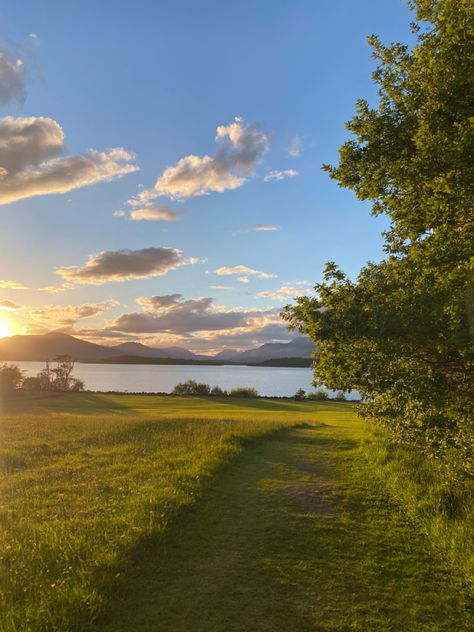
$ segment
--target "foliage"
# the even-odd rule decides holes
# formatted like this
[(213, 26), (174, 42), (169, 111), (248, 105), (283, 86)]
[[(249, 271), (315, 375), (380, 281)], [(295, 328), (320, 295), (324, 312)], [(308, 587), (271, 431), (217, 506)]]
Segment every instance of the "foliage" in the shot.
[(199, 396), (203, 396), (210, 395), (211, 389), (209, 385), (204, 383), (200, 383), (194, 380), (188, 380), (188, 381), (179, 383), (175, 385), (173, 389), (172, 394), (182, 396), (195, 395)]
[(5, 394), (10, 393), (19, 388), (23, 379), (23, 373), (17, 365), (4, 363), (4, 364), (0, 365), (0, 393)]
[(297, 390), (293, 397), (297, 400), (301, 400), (306, 399), (306, 393), (304, 389), (301, 388)]
[(341, 402), (347, 401), (347, 399), (344, 392), (340, 391), (338, 391), (335, 395), (333, 399), (336, 401)]
[(325, 401), (329, 399), (329, 396), (327, 392), (322, 390), (318, 390), (308, 394), (307, 399), (315, 401)]
[(250, 387), (239, 387), (231, 390), (229, 394), (230, 397), (247, 398), (258, 397), (258, 392), (256, 388)]
[(378, 64), (373, 77), (379, 88), (379, 103), (375, 109), (362, 99), (357, 104), (357, 113), (347, 126), (355, 138), (342, 145), (338, 167), (324, 167), (341, 186), (354, 190), (359, 199), (371, 201), (373, 214), (385, 213), (390, 219), (390, 229), (384, 234), (386, 259), (378, 264), (368, 263), (354, 283), (333, 262), (326, 265), (323, 283), (316, 285), (318, 298), (303, 297), (283, 312), (290, 324), (305, 333), (318, 345), (315, 375), (331, 389), (358, 390), (367, 404), (364, 411), (392, 429), (397, 437), (441, 458), (452, 476), (474, 472), (473, 348), (474, 318), (473, 260), (474, 226), (472, 219), (474, 170), (474, 14), (470, 0), (418, 0), (413, 3), (419, 21), (412, 26), (418, 40), (413, 50), (399, 43), (384, 47), (376, 37), (369, 38)]
[(73, 377), (72, 373), (75, 363), (72, 357), (67, 355), (60, 355), (55, 358), (55, 365), (52, 366), (48, 360), (44, 368), (34, 377), (28, 377), (23, 380), (22, 389), (26, 391), (45, 391), (68, 392), (79, 392), (84, 390), (85, 386), (83, 380)]
[(228, 392), (224, 389), (218, 386), (213, 386), (210, 393), (212, 396), (216, 396), (223, 397), (228, 396)]

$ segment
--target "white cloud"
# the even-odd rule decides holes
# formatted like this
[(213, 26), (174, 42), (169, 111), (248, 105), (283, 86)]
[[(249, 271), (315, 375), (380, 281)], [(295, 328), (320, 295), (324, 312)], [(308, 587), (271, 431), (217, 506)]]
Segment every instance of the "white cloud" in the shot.
[(101, 284), (111, 281), (121, 281), (161, 276), (180, 266), (188, 264), (194, 264), (198, 262), (196, 258), (184, 258), (182, 252), (176, 248), (162, 247), (152, 247), (139, 250), (104, 251), (98, 254), (90, 255), (86, 263), (82, 266), (59, 267), (55, 272), (68, 282), (76, 284)]
[(210, 289), (223, 290), (232, 290), (236, 289), (232, 286), (220, 285), (209, 285)]
[(279, 181), (288, 178), (293, 178), (298, 176), (299, 174), (298, 172), (292, 169), (287, 170), (279, 171), (278, 170), (272, 171), (267, 174), (264, 178), (265, 182), (275, 181)]
[[(250, 267), (243, 265), (237, 265), (232, 267), (221, 267), (214, 270), (213, 273), (220, 276), (237, 275), (242, 275), (243, 279), (249, 276), (254, 276), (260, 279), (268, 279), (277, 278), (277, 275), (250, 268)], [(246, 281), (242, 281), (240, 277), (238, 280), (242, 282), (248, 282), (248, 278)]]
[(268, 138), (255, 124), (246, 124), (241, 118), (237, 118), (227, 126), (218, 126), (216, 133), (217, 150), (213, 157), (206, 155), (202, 156), (188, 155), (181, 159), (173, 166), (167, 167), (161, 176), (157, 180), (153, 189), (149, 189), (139, 193), (135, 200), (145, 201), (161, 196), (179, 199), (205, 195), (211, 192), (221, 192), (237, 188), (243, 185), (247, 178), (254, 174), (255, 170), (263, 155), (268, 150)]
[(11, 101), (15, 101), (22, 105), (26, 99), (26, 91), (24, 85), (25, 76), (24, 65), (21, 59), (11, 60), (7, 57), (5, 53), (0, 52), (0, 107), (4, 106)]
[(157, 221), (176, 221), (180, 219), (178, 215), (168, 206), (156, 204), (152, 206), (145, 206), (141, 208), (135, 208), (130, 212), (129, 216), (131, 220), (140, 221), (144, 220)]
[(58, 123), (50, 118), (38, 117), (16, 118), (6, 117), (0, 120), (0, 205), (34, 196), (62, 193), (103, 181), (108, 181), (139, 170), (134, 162), (134, 155), (121, 148), (115, 148), (104, 151), (90, 150), (84, 154), (71, 157), (60, 157), (64, 147), (64, 134)]
[(301, 153), (301, 149), (302, 141), (300, 137), (296, 135), (292, 138), (290, 146), (287, 152), (289, 157), (294, 158), (299, 157)]
[(275, 232), (280, 230), (281, 229), (277, 226), (272, 224), (257, 224), (255, 225), (242, 230), (241, 232), (249, 233), (250, 232)]
[(257, 294), (258, 297), (267, 298), (284, 301), (285, 300), (290, 299), (307, 294), (308, 290), (300, 288), (302, 286), (292, 285), (283, 285), (275, 291), (266, 290), (268, 291), (262, 291)]

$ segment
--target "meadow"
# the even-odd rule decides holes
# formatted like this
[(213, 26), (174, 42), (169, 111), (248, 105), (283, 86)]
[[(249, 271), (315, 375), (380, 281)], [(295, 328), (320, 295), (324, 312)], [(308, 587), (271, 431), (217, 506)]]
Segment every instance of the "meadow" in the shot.
[[(396, 496), (394, 479), (407, 486), (390, 459), (381, 456), (382, 438), (372, 459), (369, 447), (375, 436), (357, 416), (356, 405), (348, 403), (253, 399), (74, 394), (14, 399), (3, 403), (0, 443), (1, 484), (0, 545), (0, 632), (139, 631), (274, 631), (290, 629), (319, 631), (366, 630), (469, 630), (472, 624), (467, 565), (460, 562), (459, 551), (447, 554), (414, 510), (411, 517), (403, 504), (415, 501)], [(456, 541), (469, 548), (466, 515), (448, 519), (460, 524)]]

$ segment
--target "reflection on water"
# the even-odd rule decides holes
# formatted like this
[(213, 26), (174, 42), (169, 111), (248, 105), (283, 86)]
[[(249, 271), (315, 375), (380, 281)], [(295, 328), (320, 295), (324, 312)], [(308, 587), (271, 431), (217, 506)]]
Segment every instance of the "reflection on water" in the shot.
[[(82, 364), (77, 363), (74, 369), (74, 376), (83, 380), (87, 390), (100, 391), (143, 392), (153, 393), (160, 392), (170, 393), (177, 383), (192, 379), (225, 389), (249, 386), (256, 388), (260, 395), (271, 396), (292, 396), (300, 387), (308, 392), (316, 389), (311, 386), (312, 372), (309, 368), (227, 366), (158, 365), (83, 364)], [(34, 375), (45, 366), (42, 362), (22, 362), (14, 362), (29, 375)]]

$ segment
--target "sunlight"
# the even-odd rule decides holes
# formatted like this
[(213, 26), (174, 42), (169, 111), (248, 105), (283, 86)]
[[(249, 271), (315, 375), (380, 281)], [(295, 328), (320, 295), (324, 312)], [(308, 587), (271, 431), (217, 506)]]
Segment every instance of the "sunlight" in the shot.
[(8, 337), (13, 335), (13, 332), (11, 328), (4, 320), (0, 320), (0, 338)]

